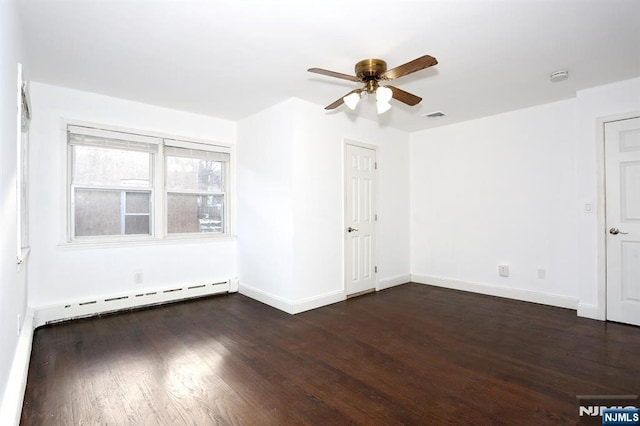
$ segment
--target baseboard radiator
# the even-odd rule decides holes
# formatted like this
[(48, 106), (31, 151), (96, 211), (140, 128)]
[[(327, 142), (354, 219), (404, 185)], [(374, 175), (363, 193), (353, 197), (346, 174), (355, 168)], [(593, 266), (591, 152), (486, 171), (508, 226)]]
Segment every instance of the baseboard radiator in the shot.
[(43, 307), (35, 309), (34, 328), (46, 325), (71, 320), (135, 309), (213, 295), (238, 291), (238, 279), (234, 278), (222, 282), (206, 283), (172, 287), (163, 289), (105, 298), (88, 299), (80, 302), (56, 306)]

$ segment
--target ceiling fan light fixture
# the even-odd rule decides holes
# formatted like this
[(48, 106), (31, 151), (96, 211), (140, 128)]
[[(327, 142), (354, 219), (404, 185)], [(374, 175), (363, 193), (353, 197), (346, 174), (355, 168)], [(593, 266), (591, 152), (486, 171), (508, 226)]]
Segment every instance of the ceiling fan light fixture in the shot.
[(387, 111), (391, 108), (391, 104), (388, 102), (392, 99), (393, 94), (392, 90), (387, 87), (381, 86), (376, 89), (376, 105), (378, 114), (382, 114)]
[(347, 106), (349, 108), (354, 111), (360, 100), (360, 93), (353, 92), (355, 93), (351, 93), (343, 98), (344, 102)]
[(376, 98), (377, 102), (388, 103), (391, 99), (393, 95), (393, 94), (392, 90), (387, 87), (382, 86), (377, 88), (376, 93)]
[(388, 102), (384, 102), (378, 101), (376, 102), (377, 112), (378, 114), (382, 114), (387, 111), (391, 108), (391, 104)]

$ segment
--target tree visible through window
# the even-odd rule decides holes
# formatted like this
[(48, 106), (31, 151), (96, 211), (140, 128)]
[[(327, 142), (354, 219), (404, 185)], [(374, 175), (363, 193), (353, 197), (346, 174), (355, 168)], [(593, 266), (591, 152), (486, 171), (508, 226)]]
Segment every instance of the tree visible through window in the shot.
[(70, 240), (100, 239), (107, 237), (144, 236), (160, 238), (167, 235), (227, 233), (227, 180), (230, 155), (227, 148), (192, 142), (162, 139), (149, 136), (116, 132), (70, 125), (68, 131), (70, 178)]
[(205, 151), (178, 149), (172, 149), (166, 156), (167, 217), (168, 234), (181, 233), (189, 233), (224, 232), (224, 211), (225, 207), (224, 174), (224, 162), (210, 159), (217, 156)]

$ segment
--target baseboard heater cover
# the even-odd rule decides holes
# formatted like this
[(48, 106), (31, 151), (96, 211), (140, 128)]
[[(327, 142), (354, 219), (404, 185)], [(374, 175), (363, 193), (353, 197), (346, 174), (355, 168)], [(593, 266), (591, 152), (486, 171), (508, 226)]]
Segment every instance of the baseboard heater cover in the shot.
[(233, 292), (233, 281), (238, 279), (232, 279), (227, 281), (176, 287), (155, 291), (84, 301), (65, 305), (41, 308), (35, 310), (35, 327), (99, 315), (107, 314), (139, 308), (175, 302), (195, 298), (224, 293)]

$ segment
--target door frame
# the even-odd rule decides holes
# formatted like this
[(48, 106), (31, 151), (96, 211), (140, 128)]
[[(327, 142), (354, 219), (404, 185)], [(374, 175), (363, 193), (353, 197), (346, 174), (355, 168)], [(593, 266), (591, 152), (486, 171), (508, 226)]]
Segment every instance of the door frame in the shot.
[(597, 189), (597, 242), (597, 307), (596, 318), (602, 320), (607, 321), (607, 302), (606, 298), (607, 290), (607, 264), (606, 201), (606, 173), (605, 142), (605, 124), (640, 117), (640, 111), (631, 112), (602, 117), (596, 120), (597, 135), (596, 140), (596, 167)]
[[(347, 146), (350, 145), (372, 150), (374, 151), (377, 165), (378, 161), (378, 146), (372, 144), (361, 142), (353, 139), (343, 138), (342, 159), (342, 222), (342, 275), (343, 279), (342, 286), (344, 297), (347, 298), (347, 271), (346, 267), (347, 241), (347, 237), (345, 231), (347, 225), (346, 221), (347, 191), (347, 175), (346, 171), (347, 163)], [(374, 265), (378, 266), (378, 220), (376, 219), (373, 227), (375, 235), (374, 238), (373, 259)], [(374, 173), (374, 190), (375, 198), (373, 206), (374, 214), (377, 215), (379, 198), (378, 179), (377, 167)], [(380, 290), (379, 285), (378, 272), (374, 273), (374, 288), (376, 292)]]

